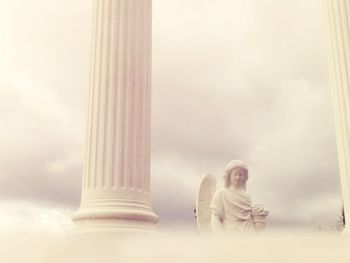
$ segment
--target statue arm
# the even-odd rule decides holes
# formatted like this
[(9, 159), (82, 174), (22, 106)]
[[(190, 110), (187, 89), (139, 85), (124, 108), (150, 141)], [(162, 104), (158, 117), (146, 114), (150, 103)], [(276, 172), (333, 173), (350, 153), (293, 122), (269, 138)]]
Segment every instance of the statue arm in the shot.
[(224, 231), (224, 227), (221, 219), (219, 215), (214, 213), (212, 213), (211, 216), (211, 221), (210, 219), (211, 227), (213, 232), (222, 232)]
[(224, 227), (223, 222), (224, 212), (222, 196), (222, 192), (223, 191), (220, 190), (216, 191), (213, 197), (210, 207), (211, 212), (210, 221), (212, 232), (222, 232), (224, 231)]
[(254, 227), (257, 232), (260, 232), (265, 229), (266, 221), (267, 215), (268, 217), (269, 212), (262, 204), (258, 203), (258, 204), (253, 205), (253, 210), (252, 212)]

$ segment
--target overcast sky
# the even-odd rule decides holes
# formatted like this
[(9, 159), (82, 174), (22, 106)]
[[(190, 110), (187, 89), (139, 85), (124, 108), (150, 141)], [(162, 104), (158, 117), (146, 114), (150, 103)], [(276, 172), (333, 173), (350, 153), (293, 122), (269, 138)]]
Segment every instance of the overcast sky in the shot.
[[(224, 167), (230, 160), (241, 159), (247, 162), (250, 170), (248, 189), (254, 201), (262, 201), (270, 209), (269, 225), (311, 228), (335, 222), (341, 202), (334, 130), (328, 78), (326, 24), (322, 1), (284, 0), (153, 0), (153, 84), (152, 107), (152, 203), (162, 226), (179, 223), (195, 226), (193, 210), (199, 182), (204, 173), (213, 173), (221, 185)], [(0, 0), (0, 229), (49, 228), (54, 229), (69, 225), (67, 218), (79, 207), (87, 104), (89, 72), (92, 2), (84, 0)]]

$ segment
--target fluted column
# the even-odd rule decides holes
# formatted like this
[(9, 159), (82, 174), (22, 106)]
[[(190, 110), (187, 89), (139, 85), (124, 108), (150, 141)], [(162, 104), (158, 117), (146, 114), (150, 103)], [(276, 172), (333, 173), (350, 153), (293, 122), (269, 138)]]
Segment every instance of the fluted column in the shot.
[(350, 232), (350, 4), (349, 0), (327, 0), (328, 17), (329, 27), (330, 53), (330, 65), (332, 80), (331, 86), (334, 114), (337, 141), (337, 145), (342, 192), (343, 201), (345, 216), (347, 223), (345, 228), (345, 232)]
[(132, 229), (151, 229), (157, 221), (157, 217), (151, 209), (149, 198), (150, 182), (150, 119), (151, 73), (151, 0), (93, 0), (93, 29), (91, 62), (91, 81), (88, 108), (88, 119), (81, 204), (80, 208), (73, 218), (78, 226), (97, 227), (105, 227), (123, 230)]

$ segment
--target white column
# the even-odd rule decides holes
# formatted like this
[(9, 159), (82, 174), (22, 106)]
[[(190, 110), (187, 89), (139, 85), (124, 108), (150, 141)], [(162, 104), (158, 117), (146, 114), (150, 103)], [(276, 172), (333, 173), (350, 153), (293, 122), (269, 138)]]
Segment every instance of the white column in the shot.
[(99, 228), (110, 228), (121, 230), (140, 229), (145, 230), (153, 228), (158, 219), (151, 208), (149, 199), (150, 181), (150, 128), (151, 70), (151, 0), (93, 0), (94, 4), (93, 13), (93, 28), (91, 80), (88, 109), (87, 137), (85, 154), (81, 206), (73, 218), (78, 227)]
[(331, 86), (334, 114), (337, 142), (339, 165), (341, 180), (342, 193), (345, 216), (347, 223), (345, 228), (345, 232), (350, 232), (350, 4), (349, 0), (327, 0), (327, 5), (329, 21), (330, 51), (330, 65), (332, 80)]

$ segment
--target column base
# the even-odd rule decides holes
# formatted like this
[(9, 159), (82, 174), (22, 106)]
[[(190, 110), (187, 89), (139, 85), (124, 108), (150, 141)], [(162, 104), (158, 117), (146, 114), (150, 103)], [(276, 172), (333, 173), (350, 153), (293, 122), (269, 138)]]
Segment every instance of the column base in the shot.
[(147, 204), (140, 204), (140, 202), (132, 200), (128, 201), (124, 200), (119, 205), (114, 203), (114, 207), (106, 206), (91, 206), (85, 207), (83, 206), (73, 215), (72, 220), (74, 221), (77, 230), (82, 230), (87, 231), (94, 230), (102, 231), (104, 230), (129, 233), (132, 232), (154, 232), (156, 228), (155, 225), (158, 221), (158, 217)]
[(152, 234), (156, 232), (155, 224), (148, 222), (127, 220), (117, 219), (88, 219), (76, 221), (75, 227), (73, 231), (76, 232), (100, 233), (106, 232), (111, 234), (115, 233), (120, 234)]

